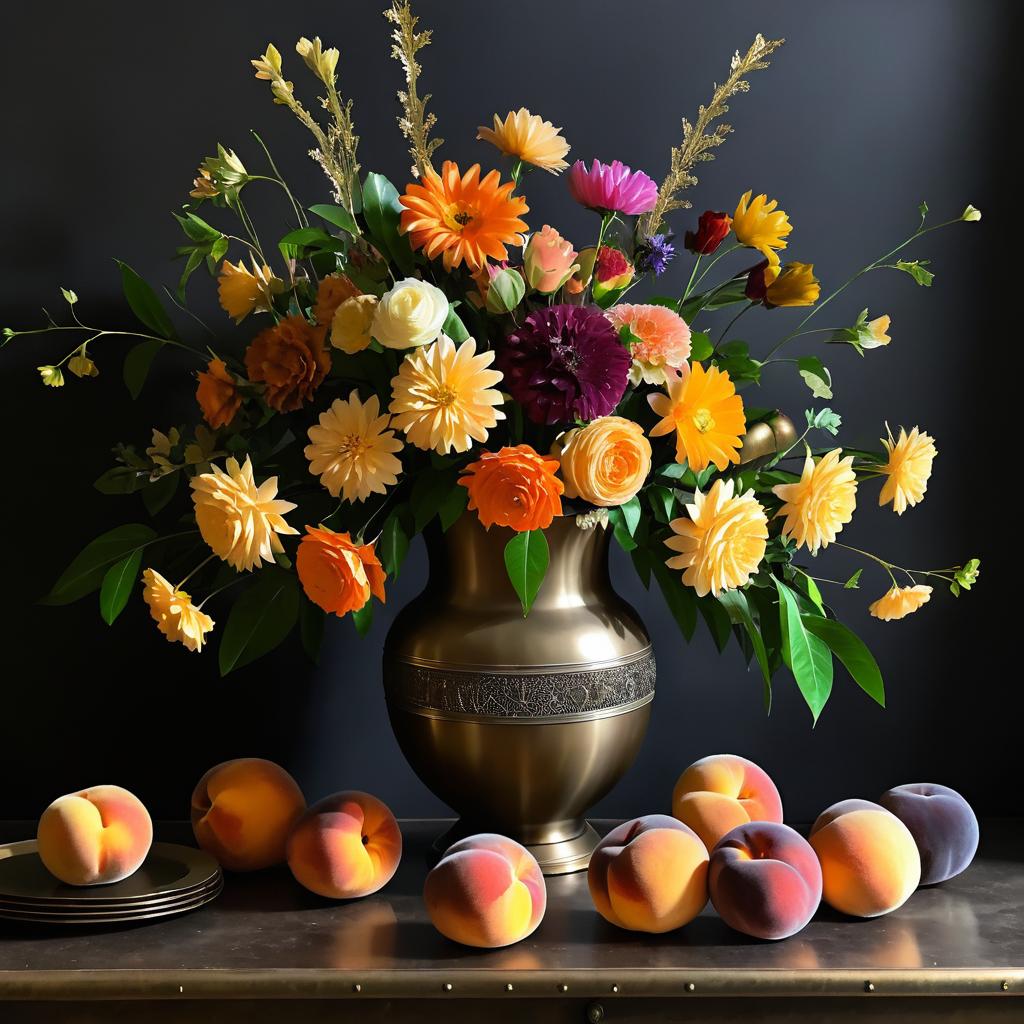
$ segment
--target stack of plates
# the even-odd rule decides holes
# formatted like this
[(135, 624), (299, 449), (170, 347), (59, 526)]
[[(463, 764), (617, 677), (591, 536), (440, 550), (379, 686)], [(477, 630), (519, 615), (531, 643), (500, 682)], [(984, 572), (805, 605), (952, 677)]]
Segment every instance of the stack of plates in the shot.
[(139, 921), (176, 915), (195, 909), (215, 899), (223, 887), (223, 875), (217, 862), (205, 852), (174, 844), (154, 843), (144, 863), (132, 876), (118, 883), (86, 887), (65, 885), (48, 872), (38, 855), (36, 841), (0, 845), (0, 918), (45, 924), (72, 924), (93, 925)]

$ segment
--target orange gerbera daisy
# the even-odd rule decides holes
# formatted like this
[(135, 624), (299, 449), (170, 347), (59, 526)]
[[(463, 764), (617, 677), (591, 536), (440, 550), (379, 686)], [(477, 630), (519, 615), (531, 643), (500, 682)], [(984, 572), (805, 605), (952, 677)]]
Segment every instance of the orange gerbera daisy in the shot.
[(428, 168), (420, 183), (410, 183), (400, 201), (404, 209), (400, 218), (401, 231), (409, 234), (412, 247), (423, 251), (428, 258), (442, 257), (447, 270), (464, 263), (472, 270), (478, 270), (486, 264), (487, 256), (499, 262), (508, 258), (506, 244), (523, 245), (522, 232), (528, 230), (528, 225), (519, 217), (529, 209), (524, 199), (511, 195), (515, 183), (500, 184), (499, 172), (493, 170), (481, 180), (479, 164), (475, 164), (462, 176), (455, 162), (445, 161), (440, 175)]

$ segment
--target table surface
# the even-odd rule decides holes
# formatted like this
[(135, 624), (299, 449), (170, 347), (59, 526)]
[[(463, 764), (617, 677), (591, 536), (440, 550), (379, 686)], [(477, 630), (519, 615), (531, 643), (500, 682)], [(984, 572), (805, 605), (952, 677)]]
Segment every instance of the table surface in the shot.
[[(212, 904), (181, 917), (143, 925), (73, 928), (0, 923), (0, 999), (165, 998), (171, 993), (197, 998), (232, 996), (327, 998), (502, 997), (503, 993), (540, 996), (569, 992), (578, 996), (617, 993), (648, 996), (703, 995), (849, 995), (866, 992), (894, 995), (1024, 995), (1024, 822), (985, 822), (980, 855), (963, 875), (943, 885), (919, 890), (898, 912), (873, 920), (851, 920), (823, 906), (805, 930), (782, 943), (758, 942), (729, 930), (710, 907), (684, 929), (657, 937), (617, 930), (593, 910), (584, 873), (548, 878), (548, 912), (538, 931), (520, 944), (494, 951), (471, 950), (446, 940), (430, 925), (420, 894), (431, 860), (430, 843), (448, 824), (442, 821), (404, 820), (405, 854), (395, 878), (379, 893), (358, 901), (330, 902), (306, 893), (284, 869), (228, 877), (223, 894)], [(31, 824), (0, 824), (0, 840), (29, 838)], [(157, 828), (158, 838), (185, 842), (188, 832), (174, 824)]]

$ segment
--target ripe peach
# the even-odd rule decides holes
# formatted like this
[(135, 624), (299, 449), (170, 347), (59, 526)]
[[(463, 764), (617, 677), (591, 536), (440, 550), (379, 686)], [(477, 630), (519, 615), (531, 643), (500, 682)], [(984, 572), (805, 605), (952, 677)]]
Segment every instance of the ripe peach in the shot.
[(818, 856), (822, 871), (824, 900), (837, 910), (857, 917), (874, 917), (891, 912), (903, 904), (916, 889), (921, 875), (920, 855), (910, 831), (897, 817), (884, 808), (868, 801), (853, 799), (839, 802), (822, 812), (811, 829), (810, 843)]
[(37, 834), (38, 852), (45, 867), (60, 880), (70, 885), (85, 886), (118, 882), (133, 874), (143, 863), (152, 845), (153, 831), (150, 815), (141, 801), (130, 792), (118, 786), (102, 785), (60, 797), (44, 811), (39, 822)]
[(543, 918), (546, 907), (546, 884), (537, 861), (527, 849), (511, 839), (495, 834), (484, 833), (466, 838), (449, 847), (439, 862), (428, 874), (424, 888), (424, 899), (429, 916), (437, 930), (448, 938), (465, 945), (484, 948), (497, 948), (517, 942), (532, 934)]
[(787, 938), (804, 928), (818, 908), (822, 891), (822, 872), (815, 852), (803, 837), (787, 825), (771, 822), (752, 822), (733, 829), (717, 844), (710, 857), (708, 881), (712, 903), (726, 924), (740, 932), (757, 938), (774, 940)]
[(675, 785), (672, 800), (672, 812), (675, 817), (694, 830), (710, 852), (724, 835), (737, 826), (752, 821), (783, 822), (782, 801), (777, 789), (767, 774), (754, 763), (738, 755), (721, 754), (709, 756), (697, 761), (684, 771)]
[(662, 933), (682, 927), (696, 917), (707, 903), (708, 851), (692, 829), (670, 816), (654, 814), (623, 823), (605, 836), (592, 855), (588, 872), (588, 882), (592, 899), (597, 910), (609, 922), (621, 928), (652, 933)]
[(371, 795), (357, 791), (343, 791), (324, 798), (309, 808), (294, 828), (287, 845), (287, 860), (292, 873), (298, 882), (313, 893), (332, 899), (346, 899), (366, 896), (379, 890), (393, 877), (402, 855), (402, 835), (395, 817), (385, 804)]
[(258, 758), (242, 758), (225, 762), (210, 769), (197, 784), (191, 798), (191, 818), (195, 837), (199, 846), (216, 858), (223, 867), (235, 871), (258, 870), (282, 863), (285, 859), (285, 845), (291, 829), (305, 808), (305, 800), (299, 787), (290, 774), (273, 762)]

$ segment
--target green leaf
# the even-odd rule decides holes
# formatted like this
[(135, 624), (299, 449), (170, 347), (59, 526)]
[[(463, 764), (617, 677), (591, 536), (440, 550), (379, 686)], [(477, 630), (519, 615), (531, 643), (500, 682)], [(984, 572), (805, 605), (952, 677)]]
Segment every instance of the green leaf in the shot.
[(223, 233), (192, 212), (188, 212), (183, 215), (173, 214), (188, 238), (195, 242), (209, 245), (223, 237)]
[(714, 349), (713, 342), (708, 334), (700, 331), (695, 331), (691, 333), (691, 360), (700, 361), (707, 360), (711, 355)]
[(977, 579), (980, 573), (980, 560), (977, 558), (972, 558), (955, 572), (954, 577), (956, 585), (964, 590), (970, 591)]
[(369, 632), (372, 626), (374, 609), (372, 596), (366, 602), (361, 608), (354, 610), (351, 614), (353, 623), (358, 633), (361, 637), (365, 637)]
[(860, 638), (842, 623), (832, 619), (804, 615), (802, 619), (804, 627), (826, 645), (844, 666), (857, 684), (884, 709), (885, 705), (884, 685), (879, 667), (870, 651)]
[(222, 676), (255, 660), (277, 647), (291, 631), (297, 622), (299, 607), (299, 592), (296, 575), (276, 568), (267, 567), (259, 570), (255, 581), (233, 605), (223, 632), (218, 655), (220, 671)]
[(342, 251), (347, 248), (347, 244), (319, 227), (303, 227), (291, 231), (280, 240), (280, 245), (289, 246), (295, 246), (322, 251)]
[(518, 270), (509, 268), (501, 271), (491, 280), (487, 292), (486, 307), (488, 312), (497, 315), (511, 312), (516, 309), (525, 296), (526, 287), (524, 279)]
[(99, 599), (101, 616), (108, 625), (112, 625), (123, 610), (139, 577), (143, 549), (137, 548), (108, 569), (102, 579)]
[(694, 591), (682, 583), (680, 574), (668, 568), (663, 561), (655, 559), (651, 568), (668, 606), (670, 611), (687, 641), (691, 640), (695, 631), (697, 614), (697, 600)]
[(100, 587), (103, 578), (109, 567), (137, 550), (141, 551), (146, 545), (157, 538), (156, 531), (146, 524), (127, 524), (108, 531), (88, 544), (62, 574), (42, 603), (49, 605), (62, 605), (75, 601)]
[(628, 553), (632, 553), (638, 546), (628, 528), (622, 508), (615, 506), (607, 509), (608, 519), (613, 528), (614, 537), (621, 548)]
[(313, 214), (354, 236), (359, 234), (358, 226), (348, 210), (340, 206), (329, 204), (316, 204), (308, 208)]
[(469, 332), (453, 306), (450, 306), (448, 315), (442, 327), (442, 333), (446, 335), (454, 342), (458, 345), (471, 336)]
[(641, 515), (641, 507), (638, 495), (635, 495), (620, 507), (625, 524), (630, 536), (635, 536), (637, 527), (640, 521)]
[(899, 260), (892, 266), (896, 269), (909, 274), (919, 286), (930, 287), (934, 279), (934, 274), (924, 268), (931, 262), (928, 260), (917, 260), (911, 261)]
[(842, 421), (841, 416), (826, 406), (826, 408), (816, 411), (812, 409), (805, 410), (805, 415), (809, 429), (820, 429), (828, 432), (833, 436), (837, 435)]
[(159, 298), (150, 286), (128, 265), (121, 261), (116, 261), (120, 269), (124, 295), (132, 311), (143, 324), (155, 333), (166, 338), (175, 338), (174, 327)]
[(844, 584), (844, 589), (859, 589), (859, 580), (863, 572), (863, 568), (858, 568), (848, 580)]
[(313, 664), (319, 664), (321, 648), (325, 630), (326, 612), (303, 595), (301, 601), (299, 617), (300, 634), (303, 648)]
[(445, 533), (457, 521), (465, 510), (468, 502), (468, 492), (465, 487), (457, 484), (451, 488), (439, 507), (438, 513), (442, 529)]
[(94, 483), (95, 489), (104, 494), (112, 495), (133, 493), (145, 487), (149, 482), (149, 473), (141, 472), (129, 466), (116, 466), (104, 472)]
[(730, 378), (734, 381), (751, 381), (756, 383), (760, 381), (761, 363), (749, 355), (749, 348), (746, 342), (739, 340), (732, 340), (719, 347), (714, 360), (719, 367), (729, 373)]
[(377, 548), (377, 553), (386, 572), (392, 579), (397, 579), (402, 565), (408, 552), (410, 542), (401, 521), (399, 510), (395, 509), (385, 521)]
[(154, 340), (145, 340), (134, 346), (126, 355), (123, 365), (123, 379), (132, 399), (138, 398), (149, 374), (154, 359), (157, 354), (164, 346), (162, 342)]
[(808, 632), (803, 623), (797, 598), (791, 589), (773, 576), (773, 581), (780, 597), (780, 623), (783, 640), (783, 659), (794, 675), (799, 689), (811, 711), (815, 724), (830, 695), (833, 677), (832, 655), (827, 645), (815, 635)]
[(710, 596), (697, 599), (697, 607), (705, 621), (719, 652), (724, 652), (732, 632), (729, 613), (718, 600)]
[(731, 621), (742, 624), (750, 640), (754, 654), (763, 677), (763, 698), (766, 710), (770, 711), (772, 694), (771, 687), (772, 674), (764, 641), (759, 628), (754, 620), (745, 594), (740, 590), (727, 590), (719, 595), (718, 600), (728, 613)]
[(648, 548), (637, 546), (630, 554), (636, 572), (645, 589), (649, 589), (651, 577), (654, 565), (654, 557)]
[(506, 545), (504, 552), (504, 560), (509, 579), (521, 603), (524, 618), (528, 615), (545, 577), (549, 563), (549, 549), (543, 530), (518, 532)]
[(63, 297), (70, 305), (74, 305), (78, 300), (77, 294), (72, 290), (61, 287), (61, 292)]
[(387, 178), (377, 173), (371, 173), (366, 176), (363, 188), (363, 214), (369, 230), (384, 252), (389, 254), (402, 273), (408, 275), (413, 271), (414, 258), (407, 239), (399, 234), (400, 215), (403, 209), (399, 201), (398, 192)]
[(412, 507), (414, 520), (414, 532), (420, 533), (439, 512), (442, 505), (449, 496), (449, 492), (456, 486), (457, 471), (440, 471), (433, 468), (420, 473), (413, 486), (410, 501)]
[(147, 511), (151, 517), (155, 517), (173, 498), (177, 490), (181, 474), (177, 471), (165, 474), (142, 489), (142, 499)]
[(674, 490), (661, 485), (651, 485), (647, 491), (648, 500), (658, 521), (666, 524), (670, 522), (674, 516), (676, 498)]
[(815, 397), (829, 399), (833, 397), (833, 393), (831, 389), (831, 376), (828, 370), (822, 363), (820, 359), (814, 356), (803, 356), (798, 361), (798, 369), (800, 375)]

